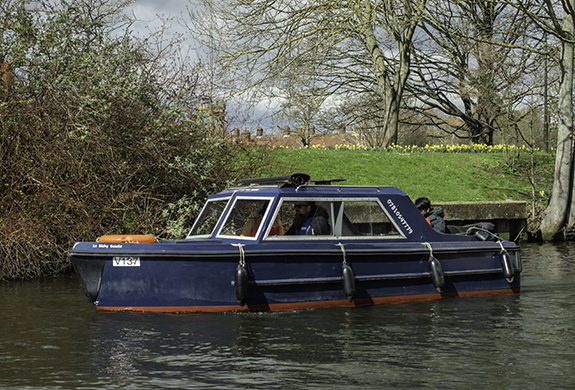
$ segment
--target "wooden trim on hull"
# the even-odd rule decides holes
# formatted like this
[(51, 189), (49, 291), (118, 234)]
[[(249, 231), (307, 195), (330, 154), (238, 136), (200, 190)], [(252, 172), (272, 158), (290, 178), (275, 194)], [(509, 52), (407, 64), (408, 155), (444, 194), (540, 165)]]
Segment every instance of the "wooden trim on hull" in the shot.
[(243, 307), (236, 305), (206, 306), (142, 306), (134, 307), (96, 306), (98, 310), (105, 311), (129, 311), (142, 312), (175, 313), (207, 312), (214, 313), (218, 312), (263, 311), (283, 311), (302, 310), (314, 308), (345, 307), (354, 307), (389, 304), (399, 304), (411, 302), (422, 302), (452, 297), (480, 297), (506, 295), (516, 295), (520, 293), (519, 289), (499, 289), (495, 290), (469, 291), (412, 295), (354, 299), (351, 303), (347, 299), (326, 301), (317, 301), (286, 303), (273, 304), (269, 305), (253, 305), (247, 304)]

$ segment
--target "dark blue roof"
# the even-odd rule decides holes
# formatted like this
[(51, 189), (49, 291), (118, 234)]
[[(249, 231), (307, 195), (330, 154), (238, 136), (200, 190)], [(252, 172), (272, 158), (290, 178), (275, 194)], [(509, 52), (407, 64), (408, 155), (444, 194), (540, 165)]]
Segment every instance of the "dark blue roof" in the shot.
[(252, 186), (237, 186), (231, 187), (210, 197), (228, 197), (236, 193), (239, 195), (272, 196), (276, 196), (280, 194), (284, 195), (288, 194), (293, 196), (302, 195), (315, 197), (330, 196), (371, 196), (386, 195), (407, 196), (403, 191), (393, 186), (371, 186), (315, 185), (305, 185), (297, 188), (289, 187), (280, 187), (272, 185), (256, 185)]

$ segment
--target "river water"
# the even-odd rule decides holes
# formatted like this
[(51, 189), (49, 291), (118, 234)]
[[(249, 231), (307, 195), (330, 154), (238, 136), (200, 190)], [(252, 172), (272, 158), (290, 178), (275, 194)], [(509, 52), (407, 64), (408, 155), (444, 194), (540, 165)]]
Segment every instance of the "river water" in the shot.
[(234, 313), (181, 315), (97, 312), (87, 300), (73, 275), (32, 281), (0, 283), (0, 388), (29, 389), (203, 389), (274, 388), (307, 389), (575, 389), (575, 243), (560, 244), (526, 244), (522, 246), (523, 269), (521, 294), (517, 296), (477, 298), (450, 298), (432, 302), (348, 309), (319, 309), (293, 312), (240, 314)]

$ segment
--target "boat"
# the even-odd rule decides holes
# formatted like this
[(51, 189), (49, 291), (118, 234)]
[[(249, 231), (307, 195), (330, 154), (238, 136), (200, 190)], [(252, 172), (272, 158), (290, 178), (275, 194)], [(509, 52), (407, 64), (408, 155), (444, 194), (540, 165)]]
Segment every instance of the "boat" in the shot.
[(101, 311), (175, 312), (280, 311), (330, 307), (349, 307), (433, 300), (443, 298), (519, 294), (522, 265), (518, 245), (480, 227), (472, 227), (462, 234), (444, 234), (434, 231), (407, 195), (395, 186), (362, 186), (342, 185), (340, 180), (312, 180), (307, 174), (239, 180), (237, 184), (209, 197), (186, 237), (179, 240), (161, 240), (149, 235), (106, 235), (93, 242), (76, 242), (68, 254), (87, 297)]

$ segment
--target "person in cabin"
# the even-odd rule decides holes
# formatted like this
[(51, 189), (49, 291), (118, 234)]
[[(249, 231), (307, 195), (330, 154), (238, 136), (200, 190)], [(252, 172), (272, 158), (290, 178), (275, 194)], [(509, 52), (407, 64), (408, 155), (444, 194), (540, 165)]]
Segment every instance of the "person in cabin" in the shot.
[[(244, 225), (242, 229), (241, 236), (248, 236), (255, 237), (260, 226), (262, 221), (263, 215), (265, 212), (265, 208), (258, 212), (255, 216), (248, 219)], [(284, 235), (285, 231), (282, 222), (278, 219), (276, 219), (273, 224), (270, 230), (269, 235), (270, 236)]]
[(415, 200), (415, 205), (424, 217), (434, 230), (440, 233), (446, 233), (446, 224), (444, 220), (444, 215), (442, 207), (432, 207), (429, 198), (422, 197)]
[(330, 228), (328, 220), (329, 216), (327, 212), (323, 207), (319, 206), (314, 202), (303, 201), (299, 201), (294, 204), (295, 214), (294, 220), (292, 226), (287, 230), (286, 235), (330, 235)]

